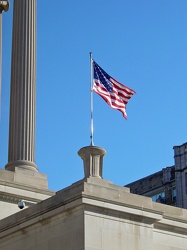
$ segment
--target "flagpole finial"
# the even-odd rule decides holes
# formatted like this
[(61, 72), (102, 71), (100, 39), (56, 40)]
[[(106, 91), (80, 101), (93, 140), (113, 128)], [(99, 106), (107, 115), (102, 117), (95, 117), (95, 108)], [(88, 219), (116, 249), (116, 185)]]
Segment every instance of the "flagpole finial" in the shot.
[(92, 52), (88, 53), (90, 54), (90, 60), (92, 60)]

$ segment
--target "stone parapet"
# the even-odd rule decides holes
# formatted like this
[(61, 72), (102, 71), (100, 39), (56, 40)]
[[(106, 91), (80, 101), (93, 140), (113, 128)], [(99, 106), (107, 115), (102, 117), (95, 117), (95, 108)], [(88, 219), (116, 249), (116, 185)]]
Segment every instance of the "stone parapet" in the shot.
[(0, 249), (5, 250), (17, 250), (22, 245), (30, 246), (30, 249), (38, 250), (43, 249), (48, 250), (54, 248), (55, 250), (62, 249), (62, 245), (66, 250), (89, 250), (93, 249), (102, 250), (114, 250), (134, 249), (151, 250), (151, 249), (164, 250), (172, 249), (179, 250), (185, 250), (187, 243), (187, 210), (182, 209), (155, 203), (149, 198), (129, 193), (129, 189), (117, 186), (110, 182), (97, 178), (91, 177), (77, 182), (66, 188), (56, 193), (56, 195), (5, 219), (1, 220), (0, 227)]

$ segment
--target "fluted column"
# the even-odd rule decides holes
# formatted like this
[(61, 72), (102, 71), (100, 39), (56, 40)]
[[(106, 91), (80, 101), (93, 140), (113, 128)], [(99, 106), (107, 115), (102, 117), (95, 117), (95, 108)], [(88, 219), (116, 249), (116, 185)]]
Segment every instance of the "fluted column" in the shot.
[(35, 163), (35, 121), (36, 87), (36, 0), (14, 0), (13, 29), (12, 52), (11, 79), (10, 109), (9, 134), (9, 141), (8, 164), (4, 167), (8, 170), (15, 171), (15, 167), (37, 171), (37, 167)]

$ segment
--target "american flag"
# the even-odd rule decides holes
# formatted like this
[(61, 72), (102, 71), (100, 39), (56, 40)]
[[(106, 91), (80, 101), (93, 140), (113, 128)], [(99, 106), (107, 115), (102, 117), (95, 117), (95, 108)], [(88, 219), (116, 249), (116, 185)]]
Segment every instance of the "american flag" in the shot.
[(135, 91), (124, 85), (120, 83), (109, 75), (94, 61), (93, 62), (93, 66), (94, 80), (93, 91), (100, 95), (107, 103), (111, 108), (116, 109), (122, 112), (124, 118), (127, 118), (126, 110), (126, 106), (129, 100), (135, 92)]

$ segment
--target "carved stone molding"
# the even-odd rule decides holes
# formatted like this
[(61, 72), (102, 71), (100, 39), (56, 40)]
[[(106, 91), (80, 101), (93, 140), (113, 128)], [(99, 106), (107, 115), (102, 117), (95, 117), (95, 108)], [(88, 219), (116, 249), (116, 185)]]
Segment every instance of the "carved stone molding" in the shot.
[(24, 200), (24, 198), (22, 197), (17, 197), (5, 194), (0, 194), (0, 201), (7, 202), (7, 203), (18, 204), (22, 199), (27, 207), (33, 205), (37, 203), (38, 202)]

